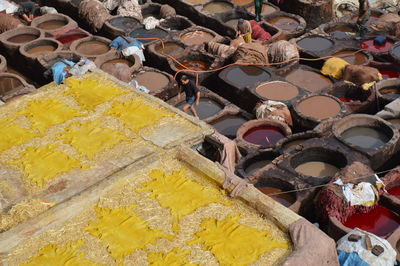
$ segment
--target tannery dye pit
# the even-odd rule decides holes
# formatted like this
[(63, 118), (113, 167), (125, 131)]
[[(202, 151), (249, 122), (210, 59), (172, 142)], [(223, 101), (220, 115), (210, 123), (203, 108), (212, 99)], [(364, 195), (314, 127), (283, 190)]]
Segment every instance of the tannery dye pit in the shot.
[(21, 35), (17, 35), (6, 40), (13, 43), (17, 43), (20, 44), (29, 42), (34, 40), (38, 38), (39, 38), (39, 36), (32, 34), (19, 34)]
[(57, 48), (52, 45), (40, 45), (35, 47), (28, 49), (27, 52), (28, 53), (35, 56), (39, 55), (43, 55), (53, 51)]
[(325, 96), (312, 96), (301, 100), (297, 107), (301, 114), (305, 116), (314, 118), (319, 119), (326, 119), (332, 117), (334, 117), (338, 115), (341, 109), (340, 104), (332, 98)]
[(353, 127), (346, 130), (341, 134), (341, 138), (348, 143), (362, 148), (371, 149), (377, 148), (381, 146), (386, 144), (390, 139), (385, 133), (381, 131), (377, 128), (362, 126), (356, 126), (358, 127)]
[[(209, 98), (201, 98), (198, 106), (196, 106), (196, 109), (198, 113), (200, 119), (206, 119), (215, 115), (222, 111), (223, 107), (221, 104)], [(183, 107), (187, 104), (185, 102), (178, 104), (176, 107), (182, 110), (183, 110)]]
[(297, 96), (298, 96), (299, 92), (298, 88), (288, 83), (277, 81), (275, 82), (271, 82), (263, 84), (256, 88), (256, 92), (261, 96), (268, 99), (280, 101), (285, 101), (290, 100)]
[(333, 84), (331, 80), (324, 76), (313, 71), (306, 70), (300, 69), (296, 69), (288, 74), (285, 78), (287, 81), (306, 90), (310, 92), (316, 92), (321, 90)]
[(100, 41), (89, 41), (79, 44), (79, 45), (76, 49), (78, 53), (89, 56), (100, 55), (107, 53), (110, 49), (108, 45), (108, 44), (105, 43)]
[(213, 14), (216, 13), (222, 13), (231, 11), (233, 8), (234, 7), (230, 4), (226, 2), (212, 2), (205, 5), (204, 4), (203, 11), (205, 11)]
[(362, 65), (367, 63), (368, 61), (368, 56), (365, 54), (364, 53), (351, 50), (343, 50), (338, 52), (337, 52), (332, 55), (333, 56), (339, 57), (343, 59), (350, 64), (357, 65)]
[(223, 74), (227, 82), (231, 83), (239, 88), (243, 88), (255, 84), (256, 82), (260, 82), (269, 80), (271, 76), (268, 72), (260, 68), (253, 66), (233, 66), (224, 70), (220, 75)]
[(37, 25), (38, 28), (46, 30), (52, 30), (60, 28), (66, 25), (67, 23), (66, 21), (58, 20), (49, 20), (51, 21), (46, 21), (41, 23)]
[(191, 31), (193, 32), (188, 32), (182, 35), (180, 38), (186, 45), (197, 45), (202, 44), (206, 42), (208, 42), (214, 38), (214, 36), (210, 33), (203, 31)]
[(218, 132), (228, 137), (233, 139), (236, 138), (237, 131), (241, 125), (248, 121), (248, 120), (239, 116), (229, 115), (220, 118), (210, 123)]
[(278, 16), (268, 20), (267, 22), (273, 25), (282, 30), (287, 31), (293, 31), (297, 29), (299, 27), (300, 23), (299, 21), (293, 18), (289, 17), (282, 16)]
[(311, 162), (307, 162), (300, 165), (295, 168), (295, 171), (304, 175), (306, 175), (316, 177), (323, 177), (327, 176), (332, 177), (340, 170), (337, 167), (331, 164), (325, 162), (317, 161), (309, 161)]
[(258, 126), (253, 128), (252, 128), (243, 135), (243, 139), (248, 142), (265, 147), (273, 146), (274, 145), (281, 139), (285, 137), (284, 133), (278, 128), (271, 126)]
[(164, 75), (160, 73), (156, 72), (145, 72), (136, 76), (135, 79), (139, 84), (145, 87), (151, 91), (158, 91), (166, 87), (169, 83), (169, 79)]
[(315, 36), (311, 37), (308, 37), (304, 38), (297, 42), (298, 47), (299, 46), (306, 51), (317, 52), (329, 49), (330, 48), (334, 45), (332, 41), (323, 37)]

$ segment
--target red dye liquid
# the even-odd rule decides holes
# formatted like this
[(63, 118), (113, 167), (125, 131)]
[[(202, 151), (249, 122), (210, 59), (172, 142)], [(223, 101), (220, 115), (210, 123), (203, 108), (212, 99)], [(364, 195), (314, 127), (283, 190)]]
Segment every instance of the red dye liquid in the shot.
[(348, 218), (344, 224), (345, 226), (353, 229), (356, 227), (374, 234), (381, 237), (386, 237), (390, 235), (400, 224), (400, 216), (386, 208), (379, 205), (368, 213), (358, 213), (353, 215)]
[(393, 78), (398, 78), (400, 75), (399, 73), (394, 71), (388, 70), (380, 70), (378, 71), (382, 74), (382, 78), (384, 79)]
[(346, 97), (339, 97), (340, 101), (345, 102), (353, 102), (358, 100), (352, 98)]
[(79, 39), (87, 37), (87, 35), (77, 34), (79, 35), (72, 35), (62, 36), (57, 39), (57, 40), (63, 44), (71, 43), (72, 42)]
[(387, 40), (385, 44), (383, 45), (375, 45), (373, 39), (368, 39), (370, 40), (363, 41), (360, 45), (360, 47), (364, 50), (372, 52), (381, 53), (385, 53), (389, 51), (391, 47), (394, 43), (391, 41)]
[(396, 186), (398, 187), (391, 188), (389, 191), (388, 189), (388, 193), (397, 197), (398, 198), (400, 198), (400, 186)]
[(275, 144), (281, 139), (285, 137), (282, 132), (278, 128), (270, 126), (260, 126), (251, 129), (244, 134), (243, 139), (247, 141), (248, 142), (265, 147), (271, 146)]

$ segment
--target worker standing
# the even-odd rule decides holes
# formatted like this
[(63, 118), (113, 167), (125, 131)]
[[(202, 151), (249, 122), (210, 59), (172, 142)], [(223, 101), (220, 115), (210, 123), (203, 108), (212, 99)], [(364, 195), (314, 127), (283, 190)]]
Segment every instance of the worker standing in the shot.
[(196, 110), (193, 105), (196, 103), (196, 106), (198, 106), (200, 102), (200, 92), (194, 81), (190, 80), (189, 79), (185, 74), (181, 78), (181, 86), (182, 86), (185, 93), (186, 99), (186, 103), (184, 107), (183, 106), (183, 111), (187, 113), (188, 109), (190, 109), (193, 114), (196, 118), (199, 118)]
[(264, 1), (262, 0), (254, 0), (255, 11), (255, 15), (256, 15), (255, 19), (257, 22), (261, 21), (262, 8), (263, 4)]
[(369, 5), (368, 0), (358, 0), (359, 4), (359, 12), (358, 16), (357, 23), (359, 30), (360, 37), (363, 38), (369, 31), (369, 29), (367, 23), (370, 16)]

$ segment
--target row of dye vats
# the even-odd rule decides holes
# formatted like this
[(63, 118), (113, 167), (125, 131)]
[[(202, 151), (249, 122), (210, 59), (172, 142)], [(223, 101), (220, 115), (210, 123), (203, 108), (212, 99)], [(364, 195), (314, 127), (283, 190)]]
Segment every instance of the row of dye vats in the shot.
[[(198, 110), (201, 118), (213, 126), (221, 133), (236, 140), (242, 152), (246, 155), (237, 166), (237, 173), (254, 184), (267, 194), (329, 183), (330, 176), (356, 161), (369, 165), (374, 170), (389, 168), (391, 158), (395, 158), (398, 151), (398, 132), (392, 125), (368, 116), (351, 116), (339, 119), (351, 113), (374, 114), (399, 94), (398, 80), (381, 81), (370, 91), (360, 94), (358, 88), (321, 75), (318, 71), (324, 61), (302, 61), (279, 69), (251, 66), (232, 66), (219, 72), (200, 75), (199, 80), (206, 88), (202, 88), (203, 96)], [(42, 16), (33, 26), (14, 30), (2, 35), (1, 40), (3, 52), (12, 64), (28, 67), (20, 71), (30, 74), (42, 72), (58, 59), (85, 56), (95, 60), (100, 69), (105, 63), (125, 62), (130, 65), (137, 80), (159, 97), (178, 107), (183, 105), (182, 97), (172, 97), (179, 93), (171, 75), (180, 70), (175, 61), (165, 55), (169, 54), (191, 68), (203, 70), (215, 68), (230, 62), (205, 52), (204, 44), (212, 40), (225, 43), (227, 39), (220, 35), (229, 36), (234, 24), (239, 17), (251, 18), (251, 3), (240, 7), (234, 5), (231, 11), (211, 14), (205, 4), (198, 5), (192, 10), (178, 9), (198, 24), (202, 24), (202, 16), (214, 18), (217, 26), (210, 27), (218, 30), (221, 35), (204, 27), (199, 27), (183, 16), (169, 17), (161, 26), (150, 32), (144, 31), (142, 25), (134, 18), (116, 16), (107, 21), (99, 33), (105, 37), (92, 37), (88, 32), (78, 28), (74, 21), (63, 15)], [(347, 60), (352, 63), (364, 65), (378, 65), (385, 77), (398, 77), (394, 63), (397, 59), (395, 39), (390, 39), (384, 47), (371, 46), (368, 41), (359, 41), (354, 38), (354, 23), (329, 23), (321, 26), (320, 30), (300, 36), (305, 30), (305, 21), (297, 16), (281, 12), (273, 5), (264, 5), (267, 13), (263, 26), (276, 40), (297, 37), (291, 41), (296, 43), (303, 57), (314, 58), (327, 55), (348, 54)], [(109, 53), (108, 45), (111, 39), (123, 33), (136, 37), (153, 37), (165, 39), (164, 48), (155, 40), (144, 40), (146, 47), (146, 64), (156, 68), (140, 67), (134, 57), (126, 58)], [(253, 109), (260, 100), (273, 100), (282, 101), (290, 107), (294, 122), (293, 128), (278, 122), (250, 120), (254, 119)], [(277, 200), (311, 220), (315, 219), (312, 200), (318, 189), (309, 189), (302, 192), (277, 195)], [(341, 229), (342, 233), (349, 229), (331, 218), (329, 226), (332, 237)], [(399, 202), (389, 195), (384, 195), (381, 201), (396, 202), (389, 208), (398, 213)], [(152, 3), (144, 6), (156, 18), (161, 5)], [(399, 188), (395, 184), (388, 184), (389, 192), (396, 194)], [(32, 56), (32, 49), (46, 52), (46, 56)], [(398, 237), (398, 230), (389, 234), (392, 244)], [(36, 74), (35, 81), (40, 84), (46, 78)], [(398, 223), (398, 217), (390, 212), (389, 218)], [(278, 22), (284, 19), (290, 20), (280, 25), (271, 18)], [(360, 48), (364, 49), (363, 53), (352, 54)], [(339, 120), (332, 124), (330, 118)], [(183, 1), (175, 1), (180, 4), (188, 4)], [(373, 140), (361, 136), (373, 136)], [(265, 136), (269, 137), (265, 143)]]

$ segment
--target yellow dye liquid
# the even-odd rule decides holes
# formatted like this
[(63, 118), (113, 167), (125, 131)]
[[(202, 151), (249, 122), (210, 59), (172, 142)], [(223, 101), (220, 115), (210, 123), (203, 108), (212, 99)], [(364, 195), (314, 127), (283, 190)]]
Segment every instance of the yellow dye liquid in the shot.
[(114, 209), (95, 207), (98, 220), (90, 222), (86, 229), (91, 234), (99, 238), (104, 245), (107, 246), (107, 250), (119, 265), (123, 265), (124, 258), (136, 250), (141, 249), (145, 249), (148, 244), (155, 244), (158, 238), (164, 238), (171, 239), (174, 237), (159, 230), (150, 228), (147, 222), (142, 219), (133, 212), (137, 205), (133, 205), (129, 206), (125, 206)]
[(78, 252), (78, 249), (83, 245), (83, 241), (78, 241), (74, 242), (68, 241), (66, 245), (62, 247), (55, 245), (48, 245), (44, 247), (38, 251), (39, 255), (35, 257), (30, 258), (28, 262), (22, 263), (21, 266), (38, 266), (36, 265), (47, 266), (61, 265), (70, 266), (78, 266), (83, 265), (88, 266), (92, 266), (101, 265), (91, 261), (86, 258), (83, 253)]
[(204, 219), (201, 225), (202, 230), (194, 235), (198, 238), (187, 243), (190, 244), (202, 244), (204, 250), (210, 250), (222, 265), (247, 265), (253, 263), (259, 259), (264, 253), (272, 251), (275, 248), (289, 249), (288, 243), (283, 243), (275, 241), (270, 235), (268, 231), (263, 231), (243, 225), (239, 223), (240, 216), (228, 216), (226, 219), (222, 220), (211, 218)]
[(22, 110), (19, 114), (25, 115), (29, 119), (32, 124), (31, 127), (42, 132), (48, 128), (55, 125), (61, 124), (71, 119), (83, 115), (77, 110), (69, 107), (63, 104), (60, 100), (55, 98), (43, 100), (33, 100), (29, 102), (26, 108)]
[(58, 139), (62, 139), (64, 143), (69, 144), (75, 148), (80, 153), (87, 156), (91, 159), (98, 153), (109, 149), (113, 147), (123, 141), (129, 141), (129, 139), (121, 132), (102, 127), (100, 125), (101, 121), (99, 120), (82, 123), (78, 123), (70, 126)]
[(65, 82), (68, 88), (64, 95), (73, 96), (76, 100), (84, 109), (89, 110), (93, 110), (97, 106), (101, 104), (111, 100), (120, 95), (128, 93), (128, 91), (122, 90), (114, 86), (104, 84), (99, 82), (95, 79), (87, 79), (81, 80), (73, 79), (69, 79)]
[(120, 101), (114, 102), (111, 108), (108, 113), (109, 115), (120, 118), (123, 122), (127, 128), (129, 128), (132, 132), (136, 132), (143, 128), (154, 124), (158, 121), (164, 117), (173, 116), (173, 114), (161, 108), (156, 108), (146, 105), (144, 101), (140, 98), (136, 98), (131, 101), (127, 102), (122, 102)]
[(157, 199), (161, 206), (170, 210), (173, 220), (173, 228), (175, 232), (179, 230), (179, 221), (183, 216), (191, 214), (199, 208), (214, 203), (220, 203), (224, 205), (230, 205), (230, 203), (222, 199), (222, 191), (215, 188), (211, 188), (203, 186), (187, 177), (185, 177), (185, 170), (181, 169), (180, 171), (173, 171), (172, 174), (168, 174), (160, 170), (154, 170), (149, 174), (154, 180), (143, 184), (145, 188), (137, 191), (141, 192), (146, 191), (151, 192), (150, 197)]
[(165, 253), (148, 253), (148, 261), (150, 265), (155, 266), (182, 266), (180, 265), (193, 266), (197, 264), (190, 264), (187, 258), (188, 258), (191, 252), (190, 250), (183, 250), (179, 248), (175, 248), (170, 251), (171, 252)]
[(75, 168), (86, 168), (76, 159), (71, 157), (65, 153), (57, 150), (58, 145), (53, 144), (49, 144), (42, 147), (38, 148), (30, 146), (24, 151), (20, 154), (20, 158), (9, 163), (15, 164), (23, 169), (26, 175), (31, 182), (35, 183), (38, 187), (43, 187), (46, 181), (51, 179), (63, 173), (65, 173)]
[(36, 134), (27, 129), (19, 127), (19, 126), (13, 123), (13, 121), (1, 121), (0, 119), (0, 153), (6, 150), (11, 148), (11, 147), (20, 145), (33, 138), (37, 136)]

